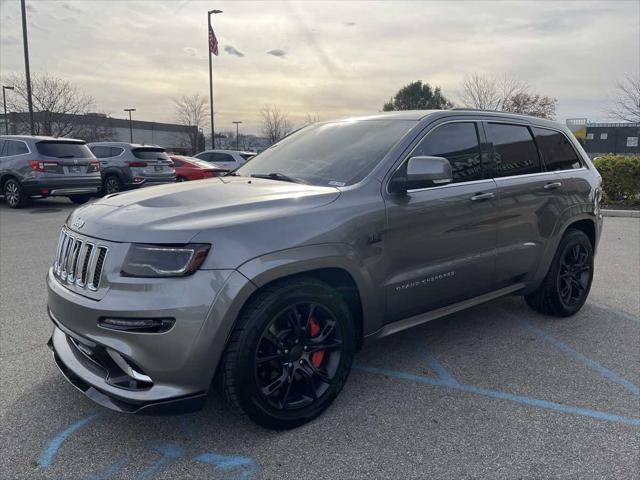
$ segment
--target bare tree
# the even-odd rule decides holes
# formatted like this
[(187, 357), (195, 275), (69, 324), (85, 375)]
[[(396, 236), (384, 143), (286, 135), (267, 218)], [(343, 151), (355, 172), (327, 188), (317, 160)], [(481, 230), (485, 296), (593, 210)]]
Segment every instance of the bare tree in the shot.
[(266, 105), (261, 112), (262, 120), (262, 132), (272, 145), (292, 131), (292, 125), (288, 115), (282, 112), (275, 106)]
[(521, 92), (508, 99), (503, 110), (508, 112), (525, 114), (548, 119), (554, 119), (557, 102), (557, 99), (537, 94), (533, 94), (525, 92)]
[(497, 77), (485, 76), (475, 73), (465, 77), (462, 86), (462, 93), (460, 99), (462, 104), (467, 107), (488, 110), (494, 110), (503, 111), (512, 97), (528, 90), (527, 84), (516, 77), (510, 76), (505, 74)]
[[(36, 134), (59, 137), (70, 136), (81, 137), (81, 132), (85, 129), (83, 116), (94, 109), (95, 103), (93, 97), (80, 92), (76, 86), (64, 79), (48, 73), (37, 73), (32, 75), (32, 94), (34, 114), (34, 129)], [(24, 113), (28, 111), (27, 91), (24, 77), (13, 72), (2, 79), (2, 84), (14, 86), (14, 93), (7, 98), (7, 107), (10, 112)], [(29, 123), (26, 115), (14, 115), (12, 119), (13, 127), (18, 133), (29, 133)]]
[(306, 125), (317, 123), (321, 121), (320, 115), (316, 113), (310, 114), (312, 113), (307, 113), (306, 116), (304, 123)]
[(624, 78), (616, 83), (615, 97), (608, 112), (611, 116), (623, 121), (635, 123), (640, 121), (640, 75), (634, 76), (628, 73)]
[(185, 126), (185, 137), (193, 153), (198, 152), (199, 128), (205, 127), (207, 116), (207, 98), (197, 93), (192, 95), (183, 95), (182, 97), (174, 99), (176, 117), (176, 121), (181, 125)]

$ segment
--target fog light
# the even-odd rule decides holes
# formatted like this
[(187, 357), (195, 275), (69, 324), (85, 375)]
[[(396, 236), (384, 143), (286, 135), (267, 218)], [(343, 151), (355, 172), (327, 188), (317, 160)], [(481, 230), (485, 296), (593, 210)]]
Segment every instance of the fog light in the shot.
[(142, 177), (134, 177), (133, 179), (134, 183), (139, 183), (143, 181), (145, 179)]
[(151, 333), (162, 333), (171, 329), (175, 322), (175, 319), (166, 318), (162, 319), (143, 319), (121, 318), (103, 318), (99, 320), (99, 326), (110, 329), (124, 331), (131, 331)]

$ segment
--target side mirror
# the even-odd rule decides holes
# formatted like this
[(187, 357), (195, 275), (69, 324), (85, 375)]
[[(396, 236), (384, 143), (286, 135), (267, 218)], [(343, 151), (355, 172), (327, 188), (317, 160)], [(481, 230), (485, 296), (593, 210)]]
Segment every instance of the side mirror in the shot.
[(442, 157), (428, 156), (416, 156), (409, 159), (404, 167), (395, 174), (390, 183), (391, 191), (398, 193), (406, 192), (409, 189), (425, 188), (448, 183), (452, 181), (452, 169), (448, 160)]

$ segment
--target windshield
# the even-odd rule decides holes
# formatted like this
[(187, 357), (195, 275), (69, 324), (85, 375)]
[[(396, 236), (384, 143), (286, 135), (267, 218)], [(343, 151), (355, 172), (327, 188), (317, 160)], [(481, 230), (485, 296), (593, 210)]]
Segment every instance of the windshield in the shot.
[(417, 122), (406, 120), (361, 120), (316, 124), (304, 128), (275, 144), (238, 169), (237, 174), (242, 176), (261, 175), (273, 175), (269, 178), (279, 179), (274, 173), (311, 184), (341, 186), (353, 184), (363, 179), (382, 159), (386, 154)]

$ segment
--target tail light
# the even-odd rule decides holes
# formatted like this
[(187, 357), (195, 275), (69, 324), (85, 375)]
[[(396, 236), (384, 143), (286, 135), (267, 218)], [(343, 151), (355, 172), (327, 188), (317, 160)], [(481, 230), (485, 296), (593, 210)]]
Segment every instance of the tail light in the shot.
[(100, 163), (98, 162), (91, 162), (89, 168), (87, 169), (87, 173), (98, 172), (100, 171)]
[(52, 168), (57, 170), (59, 166), (58, 162), (51, 161), (47, 161), (29, 160), (28, 162), (31, 168), (36, 171), (40, 172), (44, 172), (48, 168)]
[(147, 162), (135, 161), (131, 162), (130, 162), (127, 164), (131, 167), (145, 167), (147, 166)]

